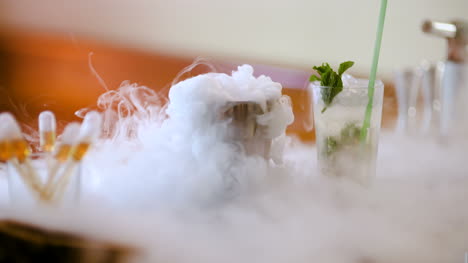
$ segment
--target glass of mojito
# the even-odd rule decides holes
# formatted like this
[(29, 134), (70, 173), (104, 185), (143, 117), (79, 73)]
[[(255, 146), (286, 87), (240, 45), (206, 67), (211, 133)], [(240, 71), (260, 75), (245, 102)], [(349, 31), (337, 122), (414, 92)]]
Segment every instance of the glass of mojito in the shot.
[[(325, 86), (316, 78), (309, 86), (312, 96), (318, 161), (320, 173), (324, 175), (338, 177), (348, 177), (364, 184), (375, 175), (379, 133), (380, 132), (384, 86), (381, 81), (376, 81), (374, 86), (373, 103), (370, 125), (365, 140), (360, 140), (362, 126), (364, 121), (366, 109), (369, 100), (368, 91), (368, 80), (354, 78), (342, 72), (338, 75), (342, 79), (341, 87), (333, 92), (333, 87)], [(333, 94), (331, 100), (329, 94)]]

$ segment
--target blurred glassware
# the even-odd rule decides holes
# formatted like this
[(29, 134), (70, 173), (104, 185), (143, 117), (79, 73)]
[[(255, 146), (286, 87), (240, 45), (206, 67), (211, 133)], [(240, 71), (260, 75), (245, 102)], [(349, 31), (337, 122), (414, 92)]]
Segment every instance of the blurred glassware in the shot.
[(468, 78), (468, 66), (464, 63), (458, 63), (447, 61), (444, 66), (444, 70), (441, 87), (441, 107), (440, 130), (440, 136), (443, 138), (447, 138), (451, 136), (457, 137), (464, 136), (468, 133), (468, 87), (466, 79)]
[(441, 86), (442, 78), (444, 70), (444, 63), (440, 62), (432, 63), (428, 61), (423, 61), (420, 66), (421, 74), (421, 78), (422, 95), (424, 104), (424, 108), (422, 116), (421, 125), (421, 130), (422, 134), (427, 135), (437, 135), (437, 130), (440, 124), (441, 104)]
[(421, 109), (418, 110), (418, 99), (420, 94), (421, 80), (421, 71), (419, 67), (417, 68), (410, 68), (399, 70), (394, 72), (395, 87), (397, 96), (398, 110), (398, 114), (396, 132), (400, 133), (409, 134), (416, 132), (418, 124), (417, 122)]
[(447, 61), (444, 63), (444, 67), (441, 79), (441, 85), (439, 89), (440, 93), (440, 108), (439, 135), (442, 139), (446, 139), (450, 137), (456, 138), (468, 134), (468, 71), (466, 47), (468, 43), (468, 22), (459, 20), (448, 23), (428, 20), (422, 24), (422, 31), (432, 35), (445, 38), (447, 41)]

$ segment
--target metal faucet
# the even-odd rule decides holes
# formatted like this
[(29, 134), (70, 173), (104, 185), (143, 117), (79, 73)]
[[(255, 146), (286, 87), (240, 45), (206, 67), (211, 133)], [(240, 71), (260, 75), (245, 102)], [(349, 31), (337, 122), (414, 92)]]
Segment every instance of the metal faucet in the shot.
[(448, 43), (447, 56), (447, 60), (455, 62), (460, 63), (466, 62), (467, 57), (466, 46), (468, 43), (468, 22), (460, 21), (455, 21), (450, 23), (439, 22), (428, 20), (423, 23), (422, 27), (422, 31), (426, 33), (440, 37), (446, 38)]

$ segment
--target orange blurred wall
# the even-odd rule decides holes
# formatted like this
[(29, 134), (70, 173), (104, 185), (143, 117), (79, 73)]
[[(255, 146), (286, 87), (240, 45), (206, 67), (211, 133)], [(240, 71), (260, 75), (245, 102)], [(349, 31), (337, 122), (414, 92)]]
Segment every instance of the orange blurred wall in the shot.
[[(97, 73), (109, 89), (116, 89), (125, 79), (147, 86), (166, 95), (172, 81), (181, 70), (193, 62), (194, 58), (147, 52), (119, 47), (86, 39), (78, 39), (63, 35), (22, 32), (10, 32), (1, 34), (0, 47), (0, 111), (12, 111), (21, 121), (33, 125), (38, 112), (48, 109), (55, 112), (59, 121), (66, 122), (78, 119), (73, 113), (79, 109), (96, 105), (97, 97), (106, 90), (93, 71)], [(310, 102), (304, 88), (310, 73), (306, 71), (265, 65), (254, 65), (256, 72), (271, 76), (273, 80), (283, 84), (284, 92), (292, 98), (295, 121), (288, 129), (288, 133), (297, 135), (304, 140), (314, 140), (314, 133), (310, 129)], [(386, 95), (388, 104), (384, 106), (384, 124), (391, 126), (395, 117), (394, 92), (390, 85), (386, 84)], [(213, 61), (214, 66), (221, 72), (229, 72), (236, 67), (236, 63), (223, 61)], [(190, 74), (197, 74), (206, 72), (208, 68), (199, 67)]]

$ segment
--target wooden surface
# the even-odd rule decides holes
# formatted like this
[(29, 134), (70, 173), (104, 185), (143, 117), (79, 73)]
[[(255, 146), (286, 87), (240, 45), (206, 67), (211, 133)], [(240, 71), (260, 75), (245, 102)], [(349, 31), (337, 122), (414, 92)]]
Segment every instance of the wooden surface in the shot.
[[(58, 35), (22, 32), (1, 34), (0, 43), (0, 111), (11, 111), (23, 122), (35, 127), (35, 120), (39, 112), (46, 109), (54, 111), (61, 124), (78, 119), (74, 114), (75, 111), (84, 107), (95, 107), (97, 98), (105, 89), (97, 74), (109, 89), (116, 89), (125, 80), (147, 86), (166, 96), (174, 77), (185, 67), (193, 63), (193, 58), (172, 56), (165, 54), (151, 53), (119, 47), (90, 40), (73, 38), (67, 35)], [(309, 98), (305, 88), (310, 71), (257, 64), (253, 66), (258, 74), (270, 75), (273, 80), (283, 84), (285, 94), (292, 98), (295, 121), (288, 129), (288, 133), (297, 135), (303, 140), (309, 141), (314, 139), (310, 118)], [(384, 127), (392, 127), (396, 112), (395, 95), (392, 87), (386, 82), (384, 113)], [(230, 72), (238, 63), (223, 61), (213, 61), (214, 66), (221, 72)], [(198, 67), (190, 74), (194, 75), (208, 71), (208, 67)]]
[(58, 231), (48, 229), (38, 226), (13, 220), (2, 220), (0, 223), (0, 262), (10, 263), (15, 262), (40, 262), (57, 263), (61, 262), (76, 263), (123, 263), (128, 262), (128, 258), (137, 251), (132, 248), (110, 242), (97, 240), (80, 236), (74, 234)]

